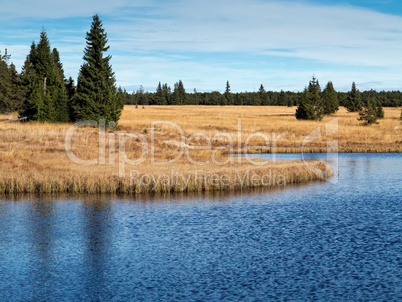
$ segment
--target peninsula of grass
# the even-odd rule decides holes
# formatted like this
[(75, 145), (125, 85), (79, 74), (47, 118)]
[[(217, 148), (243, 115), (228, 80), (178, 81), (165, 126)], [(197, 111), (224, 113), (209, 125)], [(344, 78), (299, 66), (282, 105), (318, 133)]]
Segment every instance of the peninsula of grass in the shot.
[[(251, 163), (246, 157), (231, 156), (238, 153), (275, 152), (328, 152), (327, 141), (337, 141), (339, 152), (401, 152), (402, 140), (398, 109), (384, 108), (386, 118), (378, 124), (367, 127), (360, 125), (355, 114), (349, 113), (342, 107), (338, 113), (319, 122), (299, 121), (294, 118), (295, 107), (173, 106), (145, 106), (145, 109), (125, 106), (118, 129), (107, 130), (103, 135), (105, 141), (101, 147), (99, 128), (83, 127), (75, 130), (71, 140), (71, 150), (77, 158), (87, 163), (90, 159), (96, 162), (89, 165), (75, 162), (66, 154), (66, 135), (72, 124), (20, 123), (0, 123), (0, 193), (11, 194), (27, 193), (44, 194), (68, 193), (75, 194), (124, 194), (137, 195), (149, 193), (190, 192), (244, 190), (255, 187), (276, 187), (323, 180), (331, 176), (333, 172), (324, 161), (305, 161), (267, 161), (255, 159)], [(326, 131), (326, 124), (337, 118), (337, 133)], [(322, 137), (315, 136), (306, 142), (306, 136), (317, 129)], [(123, 136), (125, 161), (121, 161), (121, 140)], [(147, 152), (144, 157), (144, 145), (152, 146)], [(0, 121), (14, 118), (2, 115)], [(138, 163), (141, 158), (141, 164), (131, 165), (132, 161)]]

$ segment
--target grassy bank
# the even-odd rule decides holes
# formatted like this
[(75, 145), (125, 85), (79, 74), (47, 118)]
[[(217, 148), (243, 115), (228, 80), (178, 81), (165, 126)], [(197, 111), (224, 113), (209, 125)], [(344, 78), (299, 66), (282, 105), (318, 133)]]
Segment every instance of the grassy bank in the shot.
[[(66, 133), (72, 128), (69, 124), (0, 123), (0, 193), (69, 193), (73, 194), (90, 193), (107, 193), (136, 195), (146, 193), (191, 192), (241, 190), (254, 187), (276, 187), (328, 178), (332, 172), (324, 162), (314, 161), (309, 164), (323, 172), (315, 173), (301, 161), (272, 162), (259, 160), (250, 161), (242, 157), (234, 158), (229, 155), (238, 152), (300, 152), (306, 136), (315, 129), (320, 128), (322, 137), (313, 139), (304, 146), (304, 152), (327, 152), (327, 140), (337, 140), (340, 152), (400, 152), (402, 141), (398, 109), (385, 108), (385, 119), (370, 127), (360, 126), (355, 114), (348, 113), (343, 109), (333, 117), (328, 117), (320, 122), (298, 121), (294, 119), (294, 108), (280, 107), (229, 107), (167, 106), (138, 108), (126, 106), (118, 127), (101, 134), (98, 129), (87, 127), (76, 129), (71, 139), (71, 151), (82, 161), (95, 160), (91, 165), (74, 162), (66, 153)], [(338, 117), (338, 132), (329, 136), (325, 135), (326, 123)], [(151, 128), (151, 121), (169, 121), (169, 123), (157, 123)], [(13, 116), (0, 116), (0, 120), (13, 118)], [(100, 137), (105, 138), (105, 144), (100, 143)]]

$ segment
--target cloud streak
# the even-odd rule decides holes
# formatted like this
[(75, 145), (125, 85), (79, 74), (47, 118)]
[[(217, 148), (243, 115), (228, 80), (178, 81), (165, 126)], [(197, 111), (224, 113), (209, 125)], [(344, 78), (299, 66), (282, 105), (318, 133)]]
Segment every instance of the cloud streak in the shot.
[[(296, 1), (229, 0), (213, 1), (178, 0), (170, 1), (126, 1), (122, 0), (81, 3), (75, 0), (57, 9), (50, 0), (42, 1), (31, 11), (16, 8), (23, 5), (24, 1), (13, 2), (7, 9), (9, 18), (28, 18), (32, 16), (53, 19), (62, 24), (66, 18), (88, 16), (99, 11), (104, 22), (114, 57), (112, 61), (119, 84), (132, 88), (141, 84), (145, 87), (155, 87), (158, 81), (173, 83), (179, 79), (198, 85), (201, 90), (223, 90), (226, 80), (230, 80), (232, 88), (237, 91), (252, 90), (261, 83), (276, 88), (301, 90), (313, 73), (339, 84), (340, 89), (349, 89), (350, 81), (365, 83), (376, 89), (393, 89), (398, 87), (397, 79), (402, 65), (402, 17), (378, 12), (365, 8), (349, 6), (316, 4)], [(64, 33), (59, 29), (49, 35), (53, 46), (58, 47), (67, 62), (66, 73), (75, 76), (81, 62), (75, 58), (82, 55), (85, 33), (79, 30), (84, 24), (75, 24), (74, 31)], [(18, 52), (22, 49), (21, 44), (15, 43)], [(32, 33), (22, 31), (21, 36)], [(80, 47), (82, 53), (76, 53)]]

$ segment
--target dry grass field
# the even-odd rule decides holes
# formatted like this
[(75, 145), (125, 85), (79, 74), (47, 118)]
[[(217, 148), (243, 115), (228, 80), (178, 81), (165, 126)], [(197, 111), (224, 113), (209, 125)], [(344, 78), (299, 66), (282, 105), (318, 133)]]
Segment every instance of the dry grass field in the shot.
[[(338, 141), (340, 152), (401, 152), (402, 140), (402, 126), (399, 118), (401, 109), (385, 108), (385, 119), (373, 126), (363, 126), (358, 122), (356, 113), (348, 113), (343, 107), (338, 113), (319, 122), (299, 121), (294, 118), (295, 107), (262, 107), (146, 106), (145, 109), (125, 106), (118, 128), (104, 132), (91, 127), (72, 128), (71, 124), (0, 123), (0, 193), (120, 193), (137, 194), (145, 192), (179, 192), (240, 189), (263, 186), (280, 186), (290, 183), (301, 183), (313, 180), (320, 180), (332, 174), (325, 162), (315, 161), (310, 163), (324, 173), (316, 173), (300, 161), (285, 162), (249, 161), (245, 158), (227, 156), (232, 153), (243, 152), (301, 152), (304, 141), (304, 152), (327, 152), (327, 141)], [(14, 119), (16, 115), (0, 116), (0, 120)], [(71, 144), (65, 138), (70, 132)]]
[[(126, 106), (119, 124), (129, 131), (141, 129), (149, 129), (151, 121), (160, 120), (172, 121), (180, 125), (186, 136), (199, 132), (207, 133), (211, 137), (218, 132), (229, 133), (234, 139), (236, 146), (239, 140), (237, 135), (239, 118), (241, 122), (242, 144), (246, 141), (252, 133), (260, 132), (266, 134), (270, 139), (270, 147), (276, 142), (276, 153), (294, 153), (302, 152), (303, 141), (310, 133), (318, 128), (321, 133), (321, 139), (317, 139), (305, 145), (304, 152), (326, 152), (327, 140), (338, 140), (339, 152), (402, 152), (402, 124), (400, 120), (401, 108), (384, 108), (385, 118), (375, 125), (365, 126), (358, 119), (358, 113), (349, 113), (343, 106), (336, 114), (325, 116), (321, 122), (296, 120), (294, 116), (296, 107), (271, 106), (267, 107), (241, 106), (229, 106), (225, 107), (217, 106), (150, 106), (143, 109), (135, 109), (135, 106)], [(338, 118), (338, 131), (326, 131), (326, 123), (335, 123)], [(262, 146), (267, 144), (261, 140), (251, 140), (249, 145)]]

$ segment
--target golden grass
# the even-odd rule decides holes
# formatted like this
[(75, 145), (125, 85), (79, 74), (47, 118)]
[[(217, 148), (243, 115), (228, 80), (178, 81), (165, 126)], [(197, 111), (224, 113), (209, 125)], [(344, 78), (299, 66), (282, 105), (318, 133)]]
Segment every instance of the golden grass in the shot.
[[(297, 121), (294, 117), (295, 108), (280, 107), (158, 106), (135, 109), (135, 106), (126, 106), (119, 124), (121, 129), (106, 132), (105, 163), (86, 166), (75, 163), (69, 159), (65, 151), (65, 135), (71, 124), (0, 123), (0, 193), (99, 193), (140, 194), (146, 192), (191, 192), (241, 190), (252, 187), (265, 186), (272, 187), (323, 179), (332, 174), (325, 162), (315, 161), (311, 163), (321, 170), (323, 174), (316, 174), (309, 170), (302, 161), (267, 163), (263, 166), (254, 165), (243, 158), (230, 159), (227, 154), (231, 152), (273, 152), (276, 140), (276, 152), (300, 152), (303, 140), (312, 131), (320, 126), (322, 137), (306, 145), (305, 152), (326, 152), (326, 140), (338, 140), (340, 152), (401, 152), (402, 138), (399, 109), (385, 108), (385, 119), (380, 121), (378, 125), (361, 126), (355, 113), (348, 113), (342, 108), (338, 113), (319, 122)], [(152, 162), (150, 152), (142, 164), (134, 166), (127, 165), (119, 171), (122, 149), (119, 143), (119, 135), (138, 132), (149, 145), (154, 134), (154, 157), (157, 164), (174, 159), (184, 150), (184, 154), (173, 163), (158, 165)], [(96, 128), (79, 128), (73, 137), (72, 151), (82, 159), (99, 159), (99, 132)], [(125, 145), (125, 153), (128, 159), (137, 160), (141, 158), (143, 143), (137, 139), (129, 139)], [(326, 137), (325, 123), (339, 117), (339, 133)], [(173, 121), (180, 129), (164, 124), (157, 124), (152, 134), (151, 121)], [(261, 137), (248, 138), (255, 132), (264, 133), (269, 139), (269, 147)], [(16, 117), (0, 115), (0, 120), (11, 119)], [(200, 147), (208, 146), (208, 140), (212, 141), (210, 146), (201, 151)], [(241, 123), (241, 136), (237, 129)], [(114, 141), (115, 147), (108, 145)], [(203, 163), (197, 166), (194, 162)]]
[[(357, 119), (359, 113), (350, 113), (343, 107), (335, 114), (326, 117), (321, 121), (310, 121), (296, 120), (294, 114), (297, 107), (267, 106), (148, 106), (143, 109), (135, 109), (135, 106), (126, 106), (119, 124), (127, 131), (149, 129), (151, 121), (158, 120), (172, 121), (180, 125), (186, 136), (199, 132), (207, 133), (211, 137), (218, 132), (231, 133), (236, 145), (238, 143), (237, 134), (239, 118), (241, 122), (242, 144), (252, 133), (259, 132), (267, 134), (270, 140), (270, 148), (266, 148), (265, 143), (262, 139), (258, 140), (253, 140), (248, 144), (264, 151), (270, 151), (276, 141), (276, 153), (294, 153), (302, 152), (303, 139), (320, 126), (322, 138), (305, 145), (304, 152), (326, 152), (327, 140), (338, 140), (339, 146), (339, 152), (402, 152), (402, 124), (400, 120), (400, 108), (384, 108), (385, 116), (377, 125), (363, 126)], [(337, 118), (339, 120), (338, 133), (330, 136), (326, 136), (325, 123)]]

